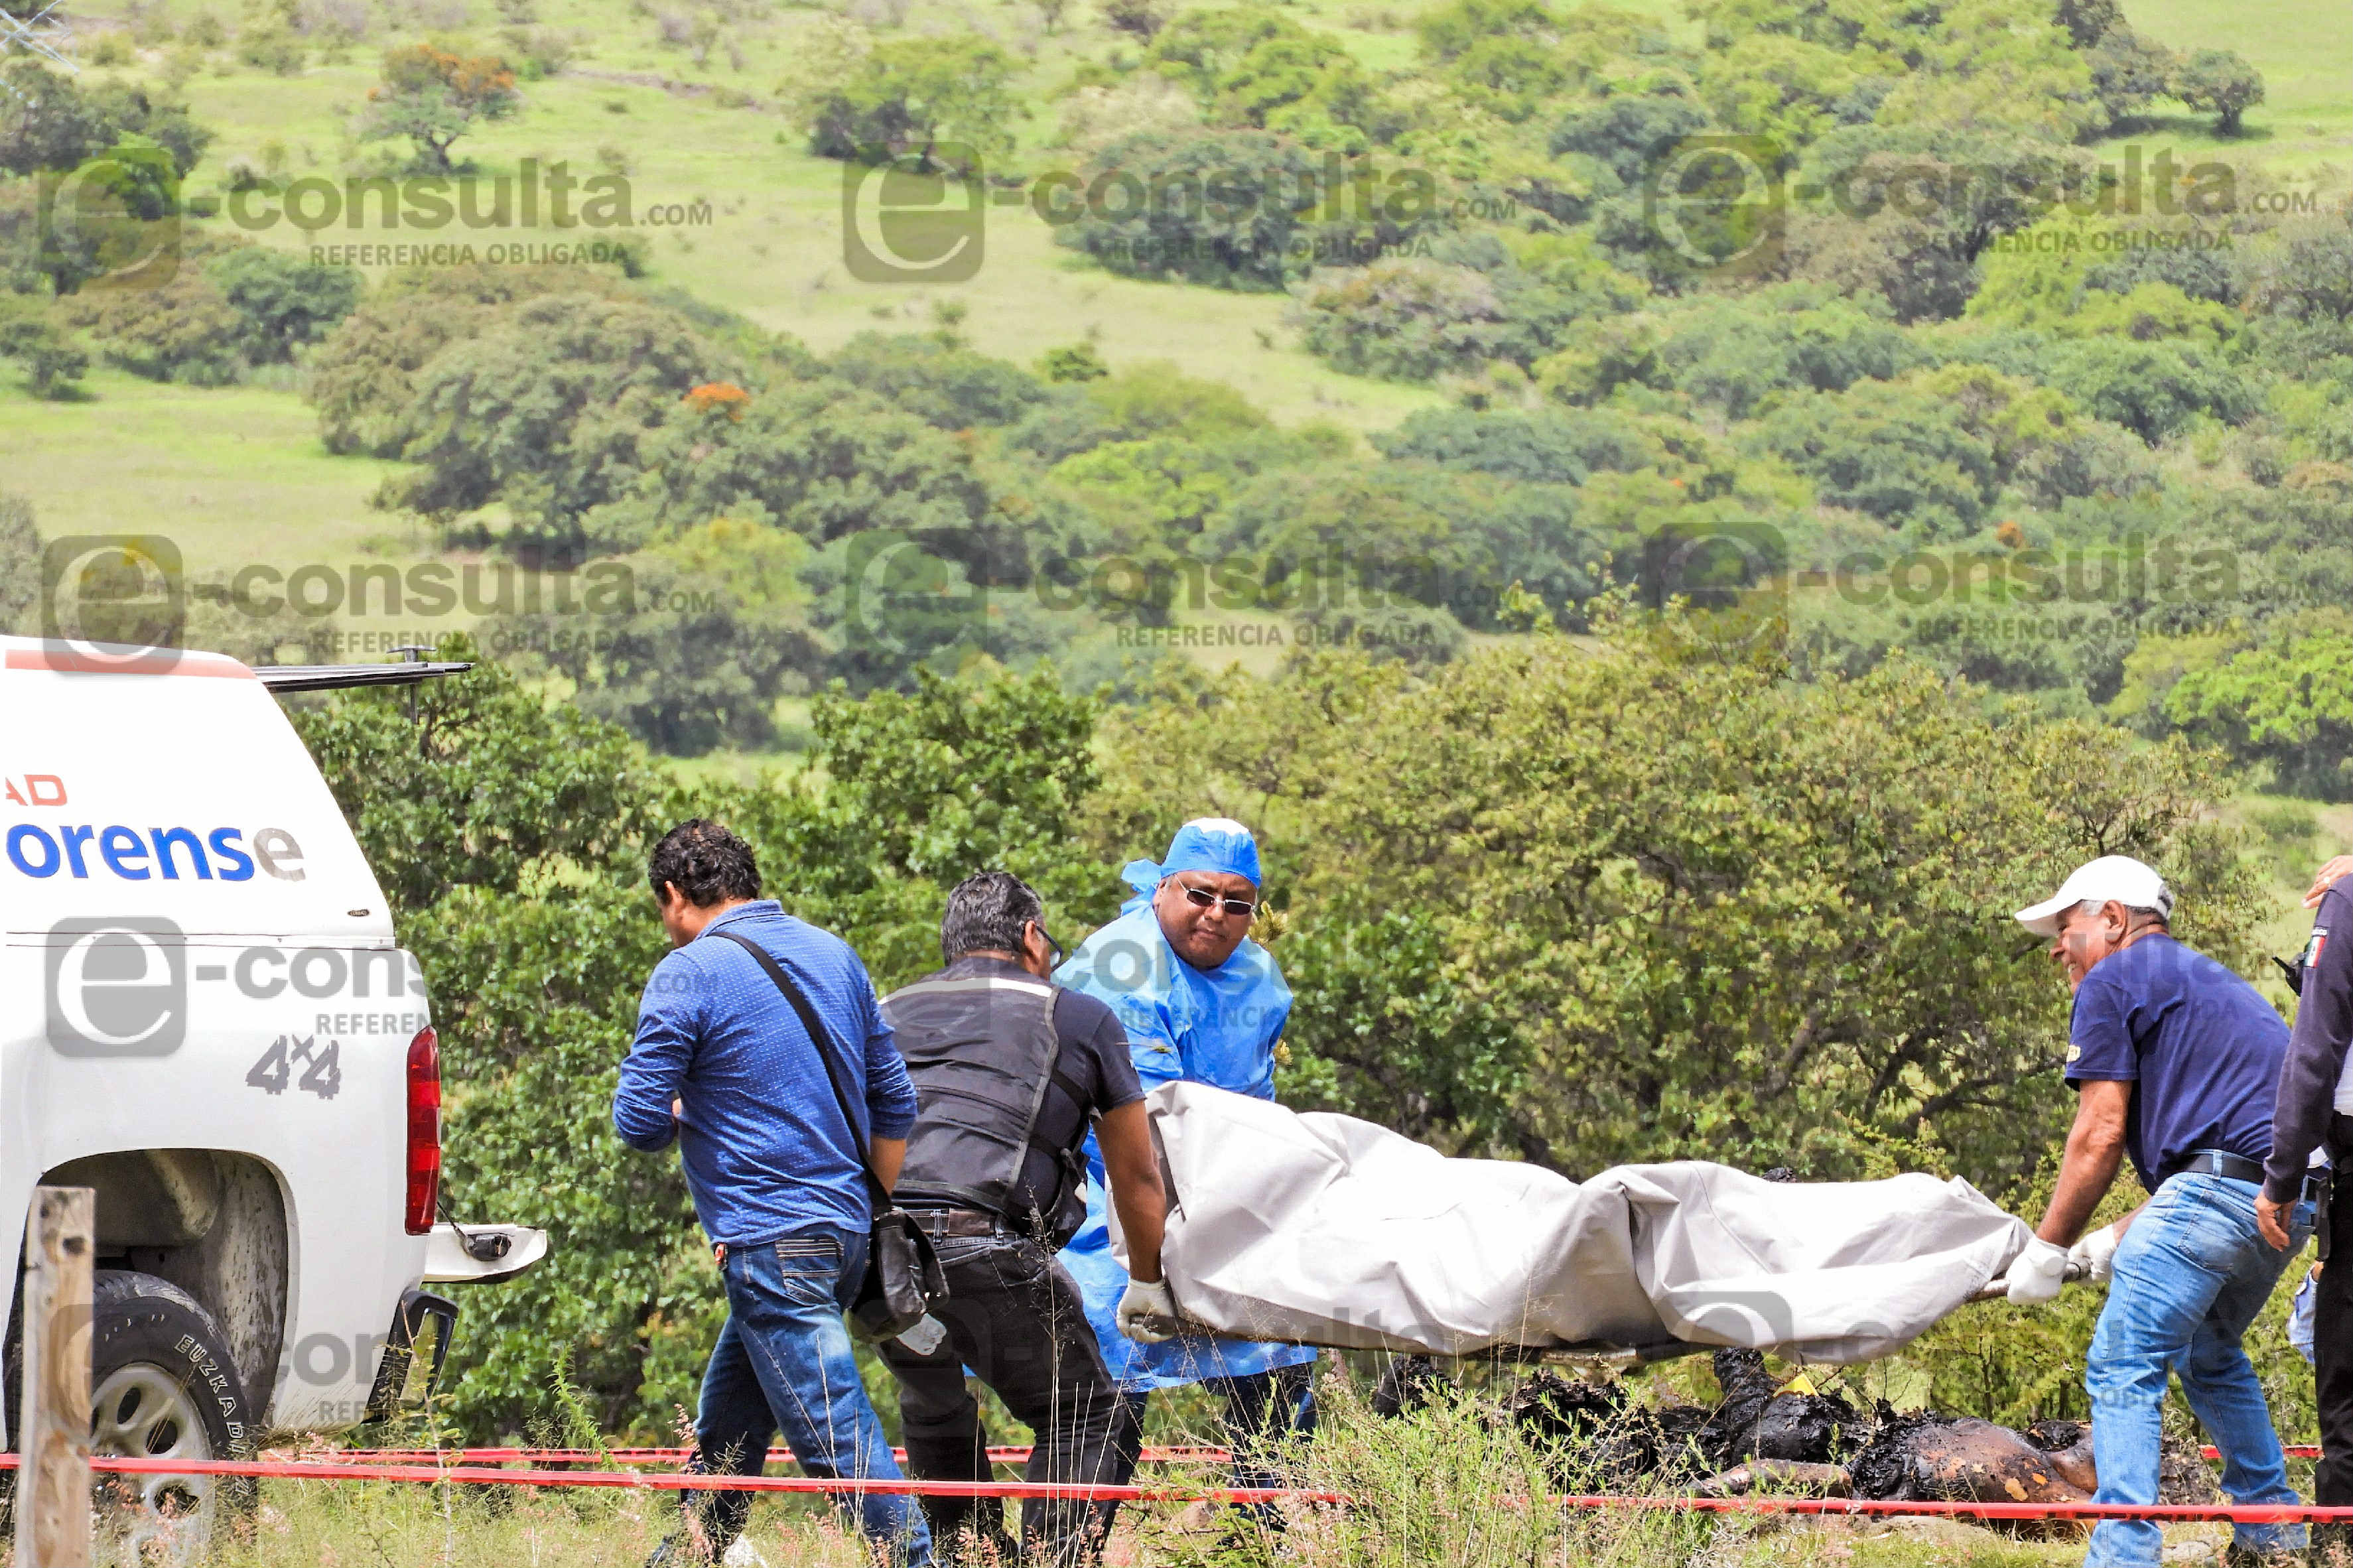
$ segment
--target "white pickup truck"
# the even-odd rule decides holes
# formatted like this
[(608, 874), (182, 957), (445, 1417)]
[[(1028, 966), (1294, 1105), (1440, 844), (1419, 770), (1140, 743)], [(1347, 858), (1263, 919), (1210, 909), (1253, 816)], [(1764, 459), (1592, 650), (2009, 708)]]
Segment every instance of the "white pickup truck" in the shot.
[[(256, 671), (217, 654), (124, 659), (85, 646), (0, 637), (0, 1243), (17, 1242), (36, 1184), (95, 1188), (98, 1259), (93, 1338), (94, 1446), (98, 1452), (226, 1458), (269, 1431), (332, 1431), (387, 1412), (438, 1368), (456, 1312), (435, 1286), (512, 1278), (545, 1255), (545, 1234), (519, 1226), (452, 1226), (438, 1215), (440, 1081), (437, 1042), (419, 965), (396, 945), (386, 900), (326, 784), (271, 691), (420, 678), (436, 666)], [(115, 1493), (116, 1528), (178, 1557), (206, 1536), (222, 1489), (200, 1478), (153, 1477)], [(14, 1428), (20, 1325), (11, 1306), (5, 1421)]]

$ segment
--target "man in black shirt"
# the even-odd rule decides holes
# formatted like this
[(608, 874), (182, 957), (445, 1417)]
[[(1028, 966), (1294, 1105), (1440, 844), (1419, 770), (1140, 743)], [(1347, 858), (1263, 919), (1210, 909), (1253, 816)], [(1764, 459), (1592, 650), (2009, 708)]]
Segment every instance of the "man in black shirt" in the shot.
[[(921, 1102), (894, 1195), (933, 1237), (949, 1284), (943, 1339), (927, 1345), (917, 1332), (885, 1343), (881, 1353), (898, 1378), (910, 1475), (925, 1479), (989, 1479), (985, 1432), (964, 1373), (967, 1366), (1037, 1435), (1027, 1479), (1077, 1485), (1115, 1483), (1126, 1408), (1104, 1364), (1076, 1284), (1054, 1256), (1085, 1216), (1085, 1166), (1078, 1152), (1092, 1121), (1138, 1283), (1157, 1282), (1165, 1203), (1136, 1076), (1122, 1026), (1105, 1005), (1048, 982), (1060, 950), (1044, 931), (1039, 895), (1008, 872), (970, 877), (950, 893), (941, 937), (946, 967), (881, 1001)], [(1097, 1552), (1116, 1506), (1058, 1500), (1023, 1504), (1023, 1557), (1073, 1568)], [(1004, 1562), (1014, 1556), (996, 1500), (923, 1498), (940, 1559), (953, 1563), (984, 1539)]]
[[(2257, 1225), (2275, 1247), (2289, 1241), (2284, 1220), (2308, 1173), (2308, 1162), (2315, 1149), (2327, 1149), (2335, 1169), (2330, 1197), (2319, 1226), (2320, 1257), (2331, 1264), (2318, 1277), (2314, 1303), (2316, 1396), (2323, 1454), (2315, 1472), (2316, 1502), (2323, 1506), (2353, 1505), (2353, 1179), (2346, 1173), (2353, 1155), (2353, 1068), (2348, 1068), (2348, 1045), (2353, 1045), (2353, 882), (2334, 886), (2341, 863), (2330, 862), (2306, 902), (2317, 905), (2312, 934), (2290, 981), (2300, 996), (2274, 1106), (2273, 1146), (2257, 1204)], [(2348, 1544), (2345, 1526), (2316, 1530), (2316, 1542), (2329, 1534)]]

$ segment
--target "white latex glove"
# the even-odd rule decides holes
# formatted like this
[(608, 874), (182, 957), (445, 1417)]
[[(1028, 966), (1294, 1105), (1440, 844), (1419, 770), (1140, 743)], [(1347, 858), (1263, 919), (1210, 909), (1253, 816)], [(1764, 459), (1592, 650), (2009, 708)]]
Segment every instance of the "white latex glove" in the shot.
[(1122, 1333), (1143, 1343), (1162, 1343), (1174, 1337), (1172, 1330), (1178, 1315), (1176, 1306), (1166, 1280), (1148, 1283), (1131, 1279), (1117, 1308), (1116, 1320)]
[(2088, 1232), (2068, 1253), (2069, 1263), (2081, 1268), (2084, 1279), (2093, 1283), (2105, 1285), (2111, 1280), (2115, 1258), (2122, 1237), (2114, 1225)]
[(2069, 1257), (2068, 1251), (2038, 1237), (2031, 1238), (2023, 1251), (2011, 1261), (2007, 1271), (2009, 1301), (2015, 1305), (2041, 1304), (2057, 1298)]

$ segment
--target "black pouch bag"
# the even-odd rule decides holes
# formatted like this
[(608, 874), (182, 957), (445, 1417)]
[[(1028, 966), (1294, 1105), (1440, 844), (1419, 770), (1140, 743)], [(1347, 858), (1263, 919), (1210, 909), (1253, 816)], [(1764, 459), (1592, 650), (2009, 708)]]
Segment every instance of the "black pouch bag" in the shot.
[[(861, 1331), (875, 1340), (889, 1340), (902, 1334), (948, 1299), (948, 1288), (932, 1240), (907, 1212), (897, 1207), (869, 1163), (860, 1160), (873, 1213), (866, 1272), (849, 1316)], [(830, 1037), (812, 1005), (785, 970), (761, 946), (738, 932), (723, 930), (711, 933), (733, 942), (749, 952), (797, 1012), (822, 1063), (852, 1137), (860, 1125), (845, 1086)]]

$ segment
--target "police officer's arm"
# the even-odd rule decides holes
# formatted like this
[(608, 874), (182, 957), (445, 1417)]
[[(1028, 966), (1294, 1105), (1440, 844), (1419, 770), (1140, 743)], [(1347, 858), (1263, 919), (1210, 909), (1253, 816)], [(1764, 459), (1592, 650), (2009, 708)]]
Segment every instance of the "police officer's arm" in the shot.
[(2061, 1248), (2072, 1246), (2081, 1235), (2115, 1180), (2124, 1156), (2126, 1119), (2134, 1085), (2128, 1081), (2085, 1079), (2080, 1083), (2078, 1111), (2067, 1139), (2058, 1180), (2049, 1206), (2036, 1235)]
[(1103, 1113), (1097, 1123), (1097, 1134), (1112, 1203), (1115, 1207), (1128, 1253), (1130, 1277), (1149, 1284), (1161, 1279), (1160, 1256), (1166, 1204), (1157, 1162), (1153, 1150), (1143, 1100), (1136, 1100)]
[(2275, 1095), (2272, 1151), (2266, 1161), (2263, 1191), (2258, 1203), (2258, 1223), (2273, 1247), (2285, 1247), (2289, 1238), (2279, 1212), (2295, 1203), (2311, 1153), (2325, 1142), (2334, 1110), (2335, 1090), (2353, 1037), (2353, 899), (2345, 889), (2332, 887), (2326, 891), (2315, 921), (2296, 1015)]

